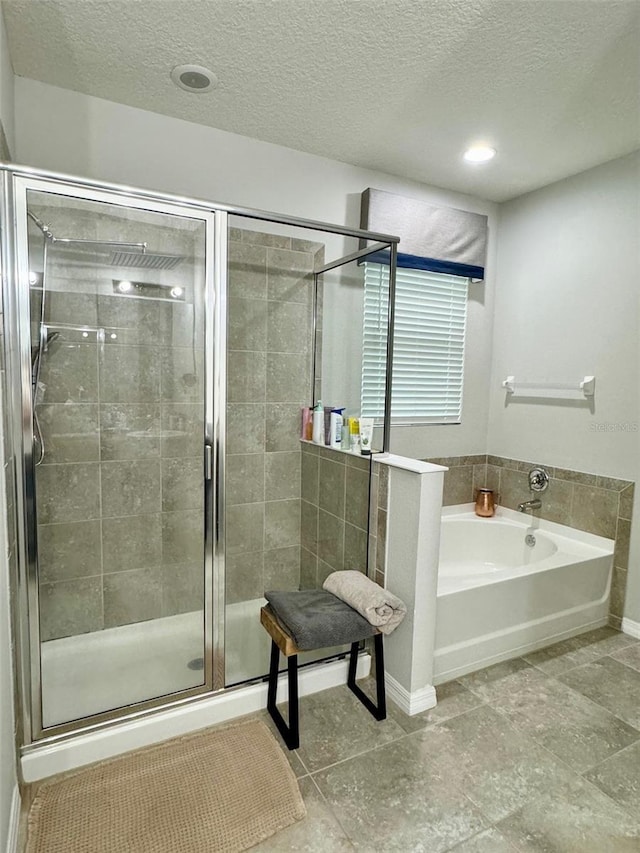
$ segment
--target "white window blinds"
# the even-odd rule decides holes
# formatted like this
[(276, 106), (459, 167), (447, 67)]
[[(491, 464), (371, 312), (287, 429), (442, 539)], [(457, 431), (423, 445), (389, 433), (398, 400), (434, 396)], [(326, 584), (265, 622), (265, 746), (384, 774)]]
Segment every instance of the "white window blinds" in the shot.
[[(468, 279), (462, 277), (408, 268), (397, 268), (396, 280), (395, 329), (391, 416), (395, 420), (416, 420), (443, 423), (460, 423), (461, 416)], [(388, 290), (388, 266), (365, 262), (364, 317), (361, 410), (363, 416), (381, 418), (384, 412)]]

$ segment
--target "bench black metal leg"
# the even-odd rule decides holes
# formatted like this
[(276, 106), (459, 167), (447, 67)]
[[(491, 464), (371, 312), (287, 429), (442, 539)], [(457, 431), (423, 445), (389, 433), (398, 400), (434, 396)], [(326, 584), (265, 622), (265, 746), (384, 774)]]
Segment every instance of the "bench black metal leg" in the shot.
[(299, 724), (297, 655), (292, 655), (287, 658), (288, 670), (289, 710), (289, 724), (286, 723), (276, 704), (277, 685), (278, 681), (279, 649), (276, 643), (272, 639), (267, 703), (267, 710), (274, 721), (289, 750), (293, 750), (299, 748)]
[(386, 701), (384, 667), (383, 634), (374, 635), (376, 691), (377, 704), (374, 704), (356, 683), (356, 674), (359, 642), (353, 643), (351, 649), (347, 684), (349, 688), (378, 721), (386, 719)]

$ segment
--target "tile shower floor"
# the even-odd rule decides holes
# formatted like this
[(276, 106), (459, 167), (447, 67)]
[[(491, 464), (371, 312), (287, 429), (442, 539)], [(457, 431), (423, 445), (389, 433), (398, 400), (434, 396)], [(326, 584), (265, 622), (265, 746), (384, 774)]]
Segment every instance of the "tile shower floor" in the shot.
[(535, 653), (466, 676), (438, 687), (438, 707), (410, 718), (389, 703), (388, 720), (377, 724), (345, 686), (301, 699), (301, 748), (289, 756), (307, 806), (307, 818), (253, 849), (260, 851), (343, 851), (439, 853), (628, 853), (640, 851), (640, 641), (609, 628), (602, 628)]

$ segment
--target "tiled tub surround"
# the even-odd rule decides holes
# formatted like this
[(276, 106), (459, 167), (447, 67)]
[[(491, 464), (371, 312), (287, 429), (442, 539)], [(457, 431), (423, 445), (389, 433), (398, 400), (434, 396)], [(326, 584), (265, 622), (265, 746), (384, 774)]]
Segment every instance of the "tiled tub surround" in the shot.
[(445, 473), (443, 505), (449, 506), (474, 502), (477, 489), (485, 486), (494, 490), (500, 505), (516, 510), (519, 503), (532, 497), (528, 487), (527, 472), (538, 464), (545, 468), (551, 478), (549, 488), (539, 495), (543, 506), (532, 515), (596, 535), (615, 540), (614, 568), (610, 604), (610, 624), (619, 629), (623, 615), (627, 578), (630, 532), (634, 493), (634, 482), (551, 466), (538, 462), (530, 462), (483, 454), (465, 456), (432, 458), (427, 460), (445, 465), (450, 469)]
[(279, 235), (234, 228), (230, 229), (229, 260), (226, 500), (226, 604), (262, 599), (265, 588), (298, 589), (300, 584), (301, 546), (301, 459), (300, 440), (301, 406), (308, 405), (312, 391), (312, 304), (314, 264), (324, 256), (322, 244)]
[[(202, 264), (197, 249), (202, 245), (194, 233), (140, 222), (134, 226), (110, 216), (82, 215), (52, 208), (46, 217), (61, 233), (118, 240), (146, 239), (151, 247), (185, 256), (181, 264), (173, 271), (135, 270), (135, 278), (183, 287), (184, 301), (132, 298), (114, 294), (112, 280), (126, 274), (120, 269), (90, 262), (72, 263), (59, 251), (51, 251), (47, 271), (47, 322), (91, 329), (85, 336), (79, 329), (64, 329), (43, 356), (37, 409), (46, 448), (43, 464), (36, 468), (41, 636), (44, 641), (203, 608), (203, 590), (203, 354), (202, 313), (198, 307), (200, 288), (193, 286)], [(32, 317), (38, 317), (39, 293), (32, 293)], [(104, 343), (94, 329), (104, 329)]]

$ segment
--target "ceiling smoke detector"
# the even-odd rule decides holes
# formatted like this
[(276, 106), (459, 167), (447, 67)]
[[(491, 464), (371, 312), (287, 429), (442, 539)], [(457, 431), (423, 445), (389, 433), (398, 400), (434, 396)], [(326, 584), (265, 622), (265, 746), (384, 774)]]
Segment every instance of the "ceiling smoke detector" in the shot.
[(205, 93), (210, 91), (216, 87), (218, 82), (216, 75), (207, 68), (197, 65), (187, 64), (174, 67), (170, 75), (172, 80), (179, 88), (192, 93)]

